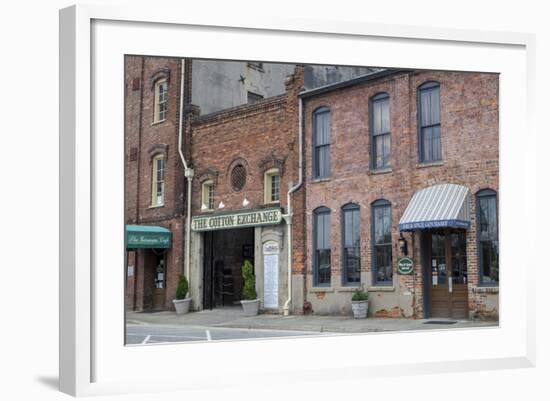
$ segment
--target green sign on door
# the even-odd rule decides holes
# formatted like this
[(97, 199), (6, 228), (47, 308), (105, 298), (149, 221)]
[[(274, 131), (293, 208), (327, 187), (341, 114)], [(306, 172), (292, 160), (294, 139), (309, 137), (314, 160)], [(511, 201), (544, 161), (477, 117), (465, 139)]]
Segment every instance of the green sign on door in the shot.
[(397, 273), (403, 275), (408, 275), (412, 274), (414, 267), (414, 263), (412, 259), (407, 257), (403, 257), (398, 260)]

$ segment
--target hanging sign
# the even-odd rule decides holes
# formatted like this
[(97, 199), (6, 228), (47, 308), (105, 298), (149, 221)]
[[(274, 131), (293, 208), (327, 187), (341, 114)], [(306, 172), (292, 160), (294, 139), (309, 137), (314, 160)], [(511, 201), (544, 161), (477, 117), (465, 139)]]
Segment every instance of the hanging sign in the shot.
[(412, 259), (407, 257), (403, 257), (398, 260), (397, 270), (398, 274), (405, 275), (411, 275), (414, 269), (414, 263)]

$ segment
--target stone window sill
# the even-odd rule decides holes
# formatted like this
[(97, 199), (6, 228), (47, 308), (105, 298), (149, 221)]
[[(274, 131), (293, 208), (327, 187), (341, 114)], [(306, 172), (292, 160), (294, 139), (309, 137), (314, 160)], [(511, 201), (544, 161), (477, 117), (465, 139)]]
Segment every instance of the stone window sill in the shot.
[(393, 292), (395, 291), (395, 287), (393, 286), (370, 286), (372, 287), (368, 287), (367, 290), (369, 292)]
[(148, 206), (148, 209), (152, 209), (165, 207), (164, 206), (164, 204), (159, 204), (161, 205), (152, 205)]
[(437, 167), (445, 165), (443, 161), (439, 161), (437, 162), (419, 163), (415, 166), (418, 168), (422, 168)]
[(499, 287), (497, 286), (489, 286), (485, 287), (479, 286), (477, 287), (473, 287), (473, 292), (476, 293), (487, 293), (498, 294), (499, 292)]
[(163, 120), (155, 121), (151, 123), (151, 126), (159, 125), (160, 124), (166, 122), (164, 121), (168, 121), (165, 119)]
[(330, 178), (319, 178), (315, 179), (312, 179), (311, 182), (312, 184), (325, 182), (329, 182), (330, 180)]
[(369, 175), (375, 175), (388, 174), (392, 173), (393, 170), (390, 168), (386, 168), (384, 169), (375, 169), (369, 170)]

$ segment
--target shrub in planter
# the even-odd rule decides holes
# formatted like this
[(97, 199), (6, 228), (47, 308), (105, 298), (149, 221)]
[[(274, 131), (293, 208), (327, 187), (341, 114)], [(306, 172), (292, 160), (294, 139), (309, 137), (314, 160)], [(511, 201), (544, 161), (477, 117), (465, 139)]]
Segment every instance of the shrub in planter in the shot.
[(259, 308), (259, 299), (257, 299), (255, 277), (253, 271), (253, 266), (249, 260), (245, 260), (241, 270), (242, 276), (244, 280), (243, 288), (242, 293), (243, 300), (241, 300), (241, 304), (243, 308), (244, 314), (247, 316), (253, 316), (258, 314)]
[(184, 314), (188, 312), (190, 308), (191, 298), (186, 298), (188, 291), (189, 285), (186, 277), (182, 273), (179, 277), (178, 283), (176, 291), (176, 299), (173, 300), (174, 305), (176, 310), (176, 314)]
[(354, 318), (366, 318), (368, 310), (368, 293), (361, 289), (357, 289), (354, 293), (352, 297), (352, 309)]

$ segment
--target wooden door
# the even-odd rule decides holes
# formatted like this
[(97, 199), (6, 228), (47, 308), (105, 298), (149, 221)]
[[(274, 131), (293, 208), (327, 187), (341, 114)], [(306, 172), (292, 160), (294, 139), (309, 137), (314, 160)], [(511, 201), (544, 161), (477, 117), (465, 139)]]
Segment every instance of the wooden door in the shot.
[(466, 237), (464, 231), (451, 232), (447, 230), (445, 231), (433, 232), (428, 236), (430, 243), (429, 249), (430, 253), (429, 261), (431, 270), (430, 301), (431, 317), (439, 317), (459, 319), (463, 319), (468, 317), (468, 301), (467, 278), (466, 249)]

